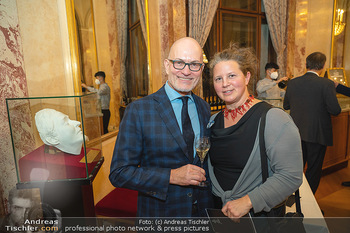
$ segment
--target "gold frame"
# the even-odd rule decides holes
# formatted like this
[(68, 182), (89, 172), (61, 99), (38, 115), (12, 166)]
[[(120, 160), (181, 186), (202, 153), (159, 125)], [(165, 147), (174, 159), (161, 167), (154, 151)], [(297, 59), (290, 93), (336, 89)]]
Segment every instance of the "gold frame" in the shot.
[(80, 70), (81, 66), (80, 62), (78, 58), (78, 50), (77, 52), (78, 44), (78, 40), (77, 36), (76, 31), (77, 30), (76, 25), (74, 9), (74, 0), (66, 0), (66, 8), (68, 25), (69, 41), (71, 57), (71, 63), (73, 80), (74, 94), (77, 95), (83, 94), (80, 87), (81, 85), (80, 77), (81, 75)]
[[(327, 68), (326, 73), (327, 71), (327, 78), (333, 81), (336, 81), (343, 85), (348, 86), (348, 82), (346, 76), (344, 68), (340, 67), (338, 68)], [(344, 80), (344, 81), (339, 80), (336, 78), (340, 76), (335, 77), (331, 75), (331, 74), (333, 70), (337, 70), (342, 72), (342, 76)]]
[(331, 43), (331, 55), (329, 68), (333, 68), (334, 47), (335, 41), (336, 43), (335, 36), (336, 38), (335, 32), (335, 28), (337, 12), (338, 0), (334, 0), (333, 10), (332, 29), (331, 36), (332, 34)]
[(145, 0), (145, 18), (146, 22), (147, 40), (147, 48), (148, 66), (148, 78), (149, 76), (148, 85), (148, 94), (151, 94), (151, 92), (153, 85), (151, 80), (152, 76), (151, 75), (152, 71), (151, 67), (151, 58), (150, 45), (149, 20), (148, 4), (148, 0)]

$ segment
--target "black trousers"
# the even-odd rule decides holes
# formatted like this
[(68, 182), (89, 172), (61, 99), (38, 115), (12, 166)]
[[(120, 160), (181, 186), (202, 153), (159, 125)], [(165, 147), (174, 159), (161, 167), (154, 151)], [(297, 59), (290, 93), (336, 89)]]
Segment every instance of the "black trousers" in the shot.
[(111, 113), (110, 115), (110, 110), (108, 109), (106, 110), (102, 110), (103, 116), (103, 130), (104, 134), (108, 133), (108, 128), (110, 117)]
[(307, 169), (305, 173), (305, 176), (308, 182), (313, 193), (315, 194), (320, 182), (322, 170), (322, 167), (326, 151), (327, 146), (315, 143), (308, 142), (302, 141), (302, 148), (303, 156), (304, 168), (307, 163)]

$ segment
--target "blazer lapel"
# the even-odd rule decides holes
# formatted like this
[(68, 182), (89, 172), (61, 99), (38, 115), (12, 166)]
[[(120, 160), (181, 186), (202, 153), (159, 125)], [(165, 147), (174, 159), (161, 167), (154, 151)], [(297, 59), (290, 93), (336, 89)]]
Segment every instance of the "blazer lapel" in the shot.
[(189, 158), (187, 152), (187, 146), (185, 142), (176, 119), (172, 106), (166, 94), (163, 86), (157, 93), (158, 94), (154, 96), (155, 101), (159, 102), (158, 103), (156, 107), (157, 110), (168, 129), (180, 147), (187, 158)]

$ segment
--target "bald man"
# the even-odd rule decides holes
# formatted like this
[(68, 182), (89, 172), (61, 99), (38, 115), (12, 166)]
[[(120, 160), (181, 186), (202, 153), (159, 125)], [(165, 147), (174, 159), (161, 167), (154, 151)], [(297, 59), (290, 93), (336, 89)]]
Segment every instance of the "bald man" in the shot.
[(208, 180), (207, 162), (205, 161), (204, 169), (200, 167), (200, 161), (194, 150), (194, 138), (199, 135), (208, 136), (209, 132), (206, 127), (210, 116), (210, 109), (208, 103), (191, 92), (200, 80), (204, 66), (203, 62), (202, 49), (196, 40), (186, 37), (178, 40), (172, 45), (168, 58), (164, 60), (164, 65), (168, 78), (164, 86), (155, 93), (131, 103), (127, 108), (120, 126), (112, 160), (109, 178), (113, 186), (138, 190), (138, 206), (137, 213), (138, 217), (194, 217), (205, 216), (205, 208), (212, 207), (211, 193), (209, 187), (198, 187), (199, 183)]

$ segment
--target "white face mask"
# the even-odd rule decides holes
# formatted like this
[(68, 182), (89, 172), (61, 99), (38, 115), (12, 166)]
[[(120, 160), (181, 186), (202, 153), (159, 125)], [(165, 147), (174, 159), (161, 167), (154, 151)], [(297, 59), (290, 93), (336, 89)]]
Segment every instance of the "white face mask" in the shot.
[(95, 83), (96, 85), (100, 85), (100, 81), (97, 79), (95, 79)]
[(278, 72), (272, 72), (270, 76), (272, 78), (270, 79), (276, 80), (278, 77)]

